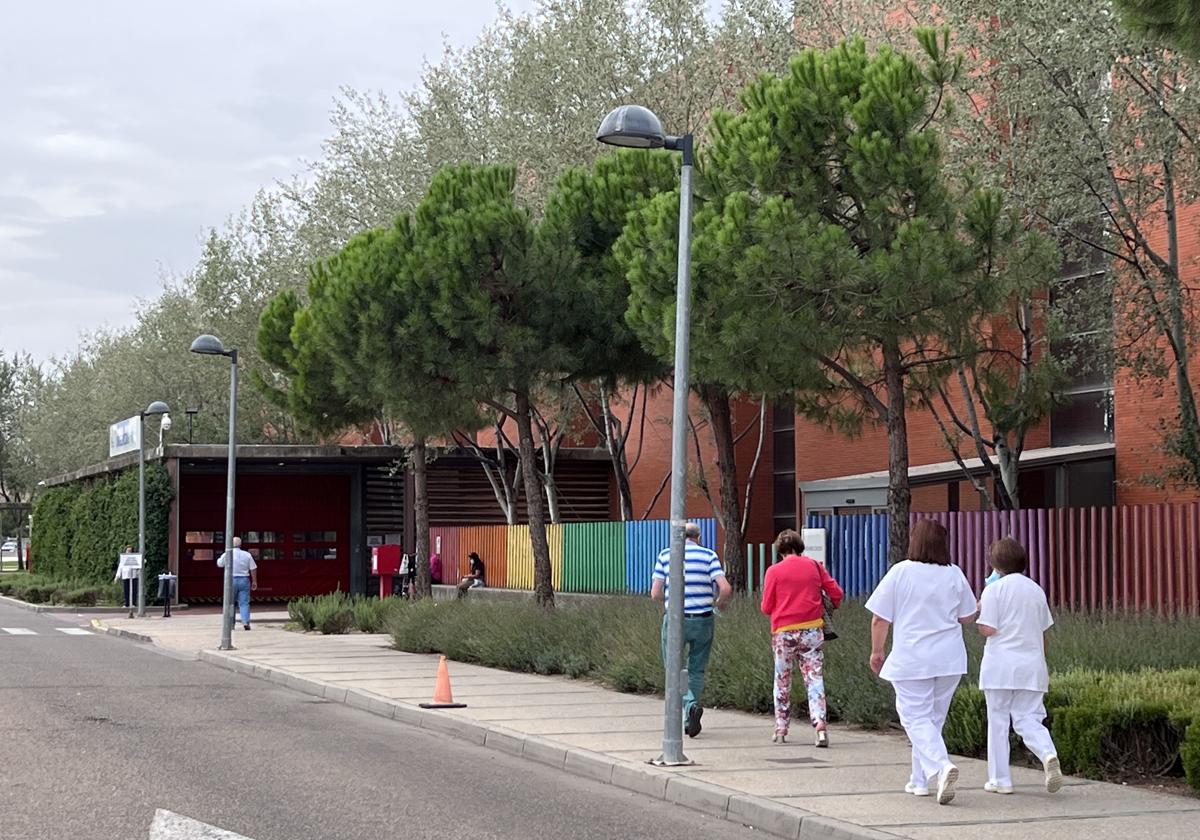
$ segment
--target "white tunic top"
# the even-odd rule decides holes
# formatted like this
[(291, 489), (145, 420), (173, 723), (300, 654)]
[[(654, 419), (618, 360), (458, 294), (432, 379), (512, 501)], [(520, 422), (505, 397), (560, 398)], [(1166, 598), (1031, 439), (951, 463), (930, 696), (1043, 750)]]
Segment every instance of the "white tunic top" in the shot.
[(997, 629), (997, 633), (987, 639), (980, 672), (980, 688), (1046, 692), (1050, 683), (1044, 653), (1044, 633), (1053, 623), (1045, 593), (1038, 584), (1022, 574), (1007, 574), (985, 589), (981, 598), (981, 612), (977, 623)]
[(943, 566), (927, 563), (905, 560), (890, 569), (866, 603), (866, 608), (875, 615), (892, 623), (892, 648), (879, 675), (890, 682), (962, 675), (967, 672), (967, 658), (960, 618), (970, 618), (976, 611), (976, 599), (961, 569), (954, 565)]

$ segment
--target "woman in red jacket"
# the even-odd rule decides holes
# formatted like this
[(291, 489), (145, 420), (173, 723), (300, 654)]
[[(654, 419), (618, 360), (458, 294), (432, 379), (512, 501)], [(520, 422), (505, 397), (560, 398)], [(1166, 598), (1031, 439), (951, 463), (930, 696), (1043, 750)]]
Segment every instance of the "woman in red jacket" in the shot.
[(789, 729), (791, 684), (794, 664), (798, 661), (807, 690), (809, 715), (816, 734), (816, 747), (827, 747), (826, 718), (826, 702), (823, 674), (823, 591), (836, 607), (843, 600), (843, 590), (819, 561), (803, 555), (804, 545), (801, 535), (792, 529), (779, 533), (775, 545), (778, 561), (767, 570), (763, 587), (761, 611), (771, 617), (775, 688), (774, 699), (776, 723), (773, 741), (784, 744)]

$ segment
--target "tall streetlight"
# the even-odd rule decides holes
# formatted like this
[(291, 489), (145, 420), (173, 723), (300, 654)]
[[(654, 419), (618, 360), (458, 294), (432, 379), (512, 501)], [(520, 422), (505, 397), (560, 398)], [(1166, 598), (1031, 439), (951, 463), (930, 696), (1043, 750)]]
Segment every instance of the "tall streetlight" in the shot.
[(232, 598), (233, 549), (236, 465), (236, 434), (235, 429), (238, 371), (236, 349), (227, 349), (219, 339), (209, 334), (202, 334), (193, 341), (189, 351), (197, 354), (228, 356), (231, 361), (227, 471), (227, 495), (224, 556), (222, 632), (220, 650), (232, 650), (233, 603)]
[(682, 667), (684, 585), (686, 472), (687, 468), (686, 430), (688, 426), (690, 302), (690, 250), (692, 201), (693, 135), (665, 136), (660, 119), (647, 108), (635, 105), (622, 105), (610, 112), (601, 123), (596, 136), (599, 142), (620, 147), (654, 149), (662, 148), (682, 152), (680, 197), (672, 435), (672, 476), (670, 505), (671, 535), (670, 540), (668, 624), (665, 671), (666, 691), (662, 753), (653, 763), (667, 766), (691, 763), (682, 751)]
[(138, 590), (137, 617), (144, 617), (146, 600), (145, 591), (145, 453), (145, 418), (149, 416), (162, 416), (164, 427), (169, 428), (166, 424), (169, 422), (168, 407), (163, 401), (154, 401), (139, 413), (139, 444), (138, 448), (139, 460), (139, 498), (138, 547), (141, 563), (138, 573)]

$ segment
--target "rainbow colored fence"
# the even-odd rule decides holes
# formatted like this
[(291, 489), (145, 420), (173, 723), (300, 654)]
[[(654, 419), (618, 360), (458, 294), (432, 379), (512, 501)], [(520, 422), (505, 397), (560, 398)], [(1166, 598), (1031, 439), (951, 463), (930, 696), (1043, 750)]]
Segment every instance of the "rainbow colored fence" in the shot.
[[(553, 585), (557, 591), (576, 593), (645, 593), (649, 591), (653, 567), (657, 554), (669, 544), (669, 522), (664, 520), (582, 523), (547, 526)], [(430, 530), (431, 548), (438, 551), (439, 539), (444, 581), (467, 574), (469, 553), (477, 552), (484, 563), (487, 586), (510, 589), (531, 590), (534, 582), (532, 544), (527, 525), (507, 526), (501, 525), (434, 528)], [(702, 529), (701, 544), (717, 547), (717, 527), (715, 519), (696, 520)]]

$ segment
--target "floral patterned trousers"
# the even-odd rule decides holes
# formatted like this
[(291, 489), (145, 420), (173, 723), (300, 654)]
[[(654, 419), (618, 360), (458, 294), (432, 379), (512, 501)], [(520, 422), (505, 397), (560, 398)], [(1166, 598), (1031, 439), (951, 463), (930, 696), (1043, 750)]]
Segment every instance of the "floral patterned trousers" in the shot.
[(790, 703), (793, 669), (798, 660), (807, 692), (809, 716), (814, 727), (826, 722), (826, 702), (823, 673), (823, 654), (824, 630), (820, 627), (806, 629), (777, 632), (772, 635), (772, 644), (774, 655), (774, 703), (777, 732), (788, 733), (791, 710)]

